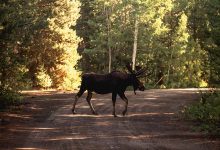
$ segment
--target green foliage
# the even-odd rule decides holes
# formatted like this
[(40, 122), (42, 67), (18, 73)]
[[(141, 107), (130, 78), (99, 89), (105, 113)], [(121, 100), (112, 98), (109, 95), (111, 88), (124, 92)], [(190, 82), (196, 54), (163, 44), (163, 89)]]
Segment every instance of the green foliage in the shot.
[(20, 104), (23, 98), (20, 96), (19, 92), (17, 92), (10, 90), (0, 90), (0, 110), (3, 109), (4, 109), (11, 105), (16, 105)]
[(80, 58), (78, 53), (77, 52), (77, 47), (80, 40), (76, 35), (76, 31), (71, 28), (76, 25), (76, 20), (78, 19), (79, 15), (79, 8), (80, 4), (78, 1), (64, 0), (56, 0), (54, 4), (53, 5), (51, 4), (52, 8), (52, 12), (51, 16), (48, 20), (49, 30), (51, 33), (49, 37), (47, 37), (48, 40), (53, 42), (51, 49), (58, 52), (58, 56), (55, 58), (60, 58), (58, 63), (56, 63), (52, 66), (48, 66), (49, 73), (53, 82), (53, 86), (60, 89), (74, 89), (78, 87), (80, 79), (80, 72), (75, 69), (75, 67), (79, 58)]
[(13, 1), (7, 0), (5, 1), (1, 1), (0, 6), (0, 83), (1, 103), (4, 105), (14, 102), (17, 98), (16, 93), (20, 90), (40, 86), (44, 88), (53, 87), (53, 88), (72, 89), (76, 88), (79, 84), (80, 76), (80, 72), (75, 67), (78, 60), (80, 58), (77, 52), (77, 47), (80, 40), (77, 36), (75, 30), (73, 29), (76, 24), (76, 21), (79, 16), (80, 5), (79, 1), (63, 0), (52, 0), (48, 1), (34, 0), (27, 1), (23, 0), (19, 0)]
[(52, 85), (52, 81), (50, 77), (46, 72), (44, 68), (41, 68), (37, 73), (36, 78), (37, 76), (37, 81), (39, 86), (45, 88), (50, 88)]
[[(78, 71), (74, 68), (79, 58), (79, 56), (76, 51), (78, 43), (80, 40), (76, 35), (75, 30), (71, 29), (75, 26), (76, 21), (79, 16), (80, 3), (78, 1), (54, 0), (51, 1), (31, 0), (28, 3), (23, 0), (19, 0), (17, 1), (5, 1), (0, 4), (1, 8), (0, 21), (0, 36), (1, 34), (0, 45), (0, 86), (3, 89), (8, 89), (12, 90), (15, 88), (22, 89), (23, 87), (38, 86), (46, 87), (50, 86), (62, 88), (75, 88), (78, 83), (80, 73), (74, 73), (74, 78), (72, 77), (73, 73)], [(67, 85), (75, 85), (73, 86), (64, 87), (66, 81), (71, 82)]]
[(204, 79), (208, 82), (211, 87), (219, 87), (220, 83), (219, 84), (220, 74), (220, 67), (219, 69), (220, 63), (219, 59), (220, 43), (219, 44), (220, 39), (219, 34), (220, 30), (219, 28), (220, 24), (219, 13), (220, 5), (220, 1), (216, 0), (211, 0), (195, 1), (195, 0), (190, 2), (189, 9), (191, 14), (189, 19), (190, 23), (189, 24), (189, 28), (192, 32), (192, 36), (197, 40), (202, 50), (204, 50), (207, 54), (204, 60), (204, 65), (203, 63), (204, 69), (202, 75)]
[(203, 130), (216, 134), (220, 135), (220, 96), (220, 92), (218, 91), (210, 91), (212, 92), (202, 93), (202, 95), (201, 100), (197, 103), (192, 105), (185, 108), (184, 113), (185, 117), (190, 120), (197, 121), (198, 121), (200, 125), (199, 129)]
[[(154, 84), (160, 80), (158, 87), (174, 88), (183, 87), (195, 87), (206, 86), (209, 81), (210, 72), (207, 67), (207, 61), (210, 61), (209, 54), (201, 44), (198, 36), (193, 34), (198, 30), (193, 28), (199, 28), (200, 24), (195, 24), (193, 18), (194, 16), (192, 8), (196, 7), (193, 2), (190, 2), (186, 0), (176, 1), (167, 0), (161, 1), (162, 0), (122, 1), (112, 0), (107, 2), (100, 0), (95, 0), (91, 1), (85, 0), (81, 0), (82, 6), (81, 13), (82, 15), (79, 19), (76, 28), (78, 35), (84, 38), (80, 45), (79, 50), (82, 56), (79, 65), (82, 70), (86, 72), (97, 72), (106, 73), (108, 69), (109, 54), (108, 52), (110, 48), (112, 52), (112, 69), (123, 70), (126, 62), (131, 61), (133, 45), (134, 23), (137, 18), (139, 22), (138, 26), (139, 30), (137, 48), (137, 60), (136, 64), (144, 66), (152, 73), (148, 78), (148, 84)], [(207, 22), (207, 17), (203, 19)], [(196, 15), (203, 15), (201, 13)], [(203, 2), (197, 2), (202, 4)]]

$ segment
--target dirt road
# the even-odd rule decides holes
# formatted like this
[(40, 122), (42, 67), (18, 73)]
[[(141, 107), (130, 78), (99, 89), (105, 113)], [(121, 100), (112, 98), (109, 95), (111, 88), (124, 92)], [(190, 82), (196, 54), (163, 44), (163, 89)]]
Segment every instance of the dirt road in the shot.
[[(94, 95), (92, 102), (96, 110), (100, 114), (97, 116), (91, 115), (90, 109), (85, 99), (86, 94), (80, 99), (76, 109), (78, 114), (74, 116), (71, 112), (72, 102), (74, 94), (65, 94), (51, 93), (41, 96), (34, 95), (35, 103), (34, 107), (39, 113), (43, 111), (45, 112), (51, 109), (50, 113), (43, 114), (36, 120), (29, 120), (24, 122), (23, 126), (17, 126), (17, 130), (13, 132), (9, 129), (0, 136), (0, 144), (2, 144), (2, 149), (33, 150), (38, 149), (65, 150), (109, 150), (113, 149), (132, 150), (195, 150), (216, 150), (220, 149), (220, 143), (219, 139), (212, 139), (205, 137), (202, 133), (192, 132), (190, 124), (178, 118), (179, 111), (186, 105), (196, 100), (199, 96), (196, 92), (196, 90), (188, 89), (181, 89), (177, 90), (150, 90), (143, 92), (138, 92), (136, 96), (131, 92), (126, 92), (129, 102), (128, 115), (124, 117), (121, 116), (124, 106), (123, 101), (117, 98), (116, 106), (116, 111), (119, 117), (115, 118), (111, 116), (112, 110), (111, 95)], [(41, 107), (36, 104), (44, 101), (48, 102)], [(13, 128), (13, 125), (8, 125), (8, 128)], [(6, 136), (11, 131), (12, 135)], [(25, 126), (25, 122), (27, 125), (29, 121), (29, 126)], [(22, 131), (23, 135), (18, 136)], [(0, 131), (4, 131), (3, 126)], [(27, 107), (33, 107), (32, 104)], [(32, 118), (37, 117), (33, 115)]]

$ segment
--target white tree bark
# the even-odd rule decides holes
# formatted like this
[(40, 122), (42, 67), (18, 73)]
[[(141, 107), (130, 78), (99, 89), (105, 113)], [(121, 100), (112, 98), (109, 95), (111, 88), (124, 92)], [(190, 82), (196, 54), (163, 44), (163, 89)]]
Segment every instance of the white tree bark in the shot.
[(112, 53), (110, 39), (111, 41), (110, 37), (111, 39), (110, 34), (111, 25), (110, 16), (110, 10), (108, 7), (106, 10), (107, 24), (107, 34), (108, 38), (107, 36), (108, 40), (108, 51), (109, 59), (108, 70), (110, 74), (111, 70), (112, 66), (111, 68), (112, 62)]
[(135, 70), (135, 63), (136, 59), (137, 47), (138, 33), (138, 21), (136, 18), (135, 23), (134, 38), (133, 52), (132, 57), (132, 69)]

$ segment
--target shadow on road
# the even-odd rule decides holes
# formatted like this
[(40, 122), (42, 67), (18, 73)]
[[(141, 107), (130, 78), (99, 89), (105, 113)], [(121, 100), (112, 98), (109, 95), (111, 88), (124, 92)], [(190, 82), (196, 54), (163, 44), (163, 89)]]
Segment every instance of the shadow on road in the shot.
[(32, 101), (27, 110), (20, 114), (12, 114), (17, 116), (17, 122), (14, 124), (9, 123), (8, 125), (0, 126), (1, 133), (0, 144), (3, 149), (76, 149), (124, 149), (191, 149), (199, 149), (203, 150), (210, 149), (219, 149), (219, 140), (207, 138), (204, 134), (190, 131), (190, 123), (185, 122), (179, 118), (179, 111), (186, 105), (198, 99), (198, 95), (195, 90), (151, 90), (144, 92), (140, 92), (135, 96), (132, 91), (126, 93), (129, 101), (128, 115), (124, 117), (120, 116), (125, 104), (118, 97), (116, 107), (117, 113), (119, 117), (115, 118), (111, 115), (112, 111), (111, 95), (95, 95), (92, 101), (99, 115), (92, 115), (85, 99), (85, 95), (80, 99), (77, 108), (78, 115), (71, 114), (71, 110), (74, 94), (68, 93), (49, 93), (36, 95), (32, 94), (28, 95), (30, 100)]

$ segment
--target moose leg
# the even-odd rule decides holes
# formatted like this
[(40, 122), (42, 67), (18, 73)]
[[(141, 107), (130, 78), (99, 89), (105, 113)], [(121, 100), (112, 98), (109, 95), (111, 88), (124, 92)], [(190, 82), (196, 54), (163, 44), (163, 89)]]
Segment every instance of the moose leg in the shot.
[(93, 106), (91, 102), (92, 94), (92, 92), (88, 91), (88, 94), (86, 99), (89, 105), (91, 110), (94, 115), (98, 115), (97, 114), (95, 111)]
[(76, 94), (74, 104), (73, 102), (72, 113), (75, 114), (76, 114), (75, 109), (75, 107), (80, 96), (81, 98), (82, 94), (86, 91), (84, 89), (80, 89), (80, 91)]
[(124, 117), (127, 111), (128, 104), (128, 100), (124, 94), (125, 93), (120, 93), (119, 95), (121, 98), (125, 103), (125, 108), (123, 112), (122, 113)]
[(113, 113), (111, 113), (115, 116), (113, 117), (117, 117), (116, 113), (115, 112), (115, 105), (116, 101), (117, 93), (112, 93), (112, 97), (113, 109)]

